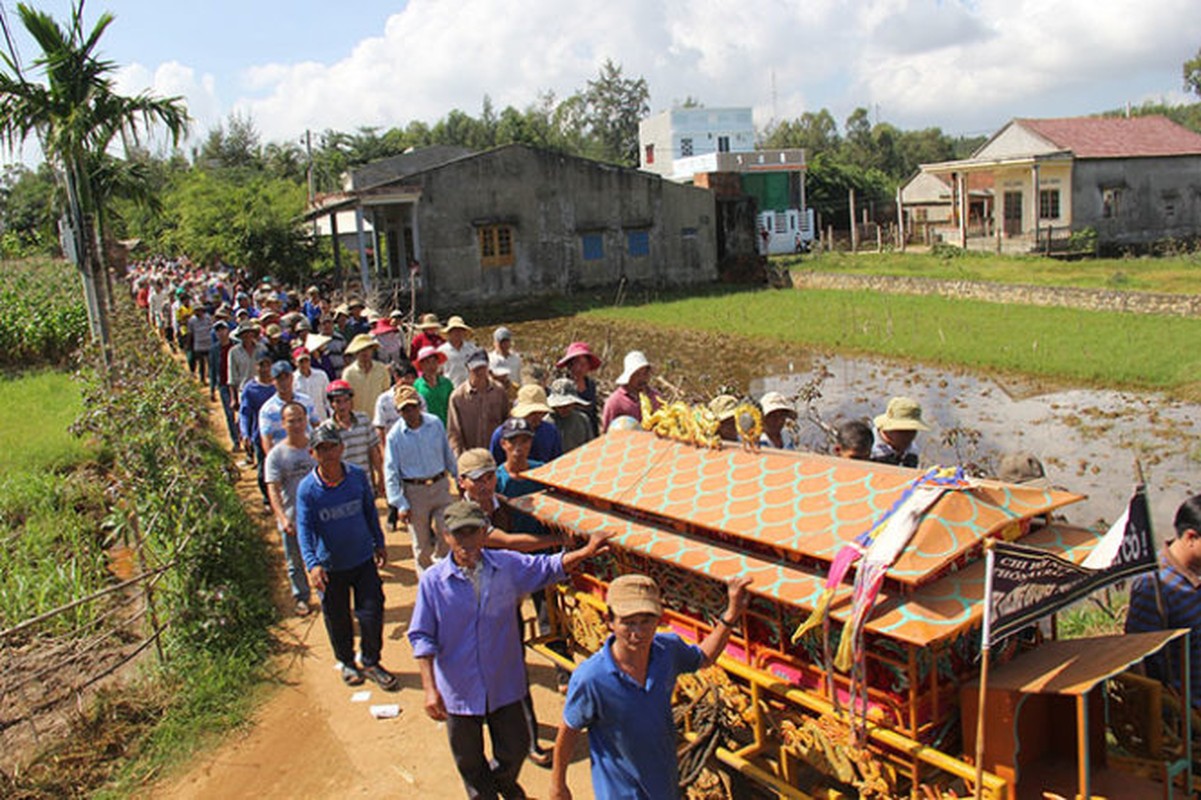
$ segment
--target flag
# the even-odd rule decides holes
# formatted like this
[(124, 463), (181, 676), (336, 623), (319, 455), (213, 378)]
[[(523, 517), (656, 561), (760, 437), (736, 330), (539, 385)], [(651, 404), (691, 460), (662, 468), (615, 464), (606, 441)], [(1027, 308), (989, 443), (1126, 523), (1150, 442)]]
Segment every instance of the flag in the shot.
[(986, 646), (990, 647), (1028, 625), (1077, 601), (1098, 589), (1122, 579), (1157, 568), (1145, 488), (1140, 485), (1123, 513), (1097, 545), (1086, 561), (1080, 565), (1043, 550), (1015, 543), (994, 542), (987, 583), (989, 625), (985, 625)]

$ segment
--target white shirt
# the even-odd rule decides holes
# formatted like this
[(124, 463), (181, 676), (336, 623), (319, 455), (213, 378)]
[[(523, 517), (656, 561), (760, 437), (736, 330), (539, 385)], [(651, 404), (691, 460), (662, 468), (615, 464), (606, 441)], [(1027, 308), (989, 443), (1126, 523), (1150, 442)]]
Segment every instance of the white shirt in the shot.
[(294, 390), (307, 396), (313, 400), (315, 414), (322, 423), (330, 417), (326, 399), (326, 388), (330, 380), (323, 369), (311, 369), (311, 373), (306, 378), (299, 369), (294, 372)]
[(438, 347), (438, 351), (446, 355), (447, 359), (441, 370), (456, 388), (467, 380), (469, 372), (466, 365), (467, 357), (477, 349), (472, 340), (464, 339), (462, 346), (456, 349), (448, 340)]

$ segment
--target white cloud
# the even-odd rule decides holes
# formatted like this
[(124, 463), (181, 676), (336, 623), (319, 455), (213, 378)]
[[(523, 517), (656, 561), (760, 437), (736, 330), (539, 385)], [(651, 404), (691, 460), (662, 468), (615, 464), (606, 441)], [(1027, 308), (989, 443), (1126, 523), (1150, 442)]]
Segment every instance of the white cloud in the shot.
[[(188, 142), (197, 142), (203, 139), (208, 130), (222, 121), (225, 115), (218, 93), (215, 78), (209, 74), (197, 75), (195, 69), (175, 61), (161, 63), (152, 71), (143, 65), (135, 63), (122, 67), (115, 75), (115, 88), (119, 93), (130, 95), (147, 91), (158, 97), (181, 97), (186, 104), (190, 117)], [(160, 135), (150, 139), (151, 146), (162, 146), (168, 139)]]
[[(350, 131), (359, 126), (402, 126), (415, 119), (433, 123), (455, 107), (477, 116), (486, 93), (496, 108), (532, 105), (544, 89), (562, 98), (584, 86), (607, 57), (622, 65), (626, 77), (646, 76), (655, 111), (691, 95), (707, 105), (753, 105), (759, 123), (827, 106), (840, 122), (855, 106), (880, 107), (880, 117), (904, 127), (941, 126), (950, 131), (992, 129), (1011, 116), (1087, 113), (1178, 90), (1180, 65), (1201, 41), (1201, 17), (1190, 0), (936, 0), (743, 0), (665, 0), (659, 4), (633, 0), (570, 4), (549, 0), (459, 0), (413, 0), (390, 18), (379, 35), (357, 42), (338, 61), (247, 64), (235, 86), (220, 86), (180, 64), (164, 64), (152, 73), (136, 65), (125, 70), (159, 91), (186, 95), (201, 132), (234, 109), (252, 116), (265, 141), (297, 139), (306, 128)], [(220, 103), (220, 94), (237, 97), (229, 106)]]

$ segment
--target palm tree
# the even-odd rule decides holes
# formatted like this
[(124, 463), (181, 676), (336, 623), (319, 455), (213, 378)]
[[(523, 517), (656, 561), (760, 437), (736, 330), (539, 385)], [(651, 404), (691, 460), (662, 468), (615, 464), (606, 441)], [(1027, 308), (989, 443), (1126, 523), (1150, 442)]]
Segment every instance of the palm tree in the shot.
[(49, 15), (23, 3), (17, 6), (21, 22), (42, 51), (33, 62), (44, 81), (32, 80), (25, 74), (11, 42), (6, 20), (0, 17), (10, 47), (0, 70), (0, 138), (12, 149), (22, 146), (32, 133), (38, 137), (46, 160), (53, 165), (67, 198), (66, 230), (84, 286), (93, 338), (100, 341), (106, 352), (109, 344), (104, 285), (98, 280), (102, 269), (97, 227), (108, 193), (97, 169), (118, 134), (136, 142), (140, 131), (160, 122), (170, 133), (175, 144), (186, 131), (189, 116), (180, 97), (156, 98), (145, 92), (129, 98), (115, 93), (111, 76), (116, 64), (100, 58), (97, 51), (101, 37), (114, 18), (106, 11), (85, 35), (82, 16), (84, 0), (78, 0), (72, 7), (69, 27), (63, 28)]

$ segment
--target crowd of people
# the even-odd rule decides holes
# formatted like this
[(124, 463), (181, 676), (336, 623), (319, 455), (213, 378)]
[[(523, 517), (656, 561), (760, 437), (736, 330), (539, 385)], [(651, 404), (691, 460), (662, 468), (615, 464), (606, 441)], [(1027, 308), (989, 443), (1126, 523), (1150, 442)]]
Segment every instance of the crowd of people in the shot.
[[(603, 397), (595, 376), (602, 362), (586, 341), (569, 343), (551, 373), (523, 361), (508, 327), (494, 327), (484, 348), (463, 316), (420, 315), (410, 327), (403, 312), (379, 313), (351, 295), (338, 303), (317, 285), (299, 294), (268, 278), (254, 282), (233, 270), (203, 271), (184, 261), (154, 259), (130, 269), (132, 291), (147, 320), (220, 407), (231, 446), (257, 474), (260, 496), (281, 534), (295, 614), (307, 617), (316, 591), (330, 644), (347, 686), (370, 680), (389, 692), (399, 689), (399, 679), (382, 665), (384, 595), (379, 571), (388, 558), (376, 498), (387, 498), (387, 528), (406, 527), (420, 584), (407, 635), (420, 668), (426, 713), (447, 723), (450, 748), (469, 797), (524, 797), (517, 777), (526, 758), (553, 769), (554, 797), (568, 797), (565, 770), (581, 730), (589, 730), (593, 780), (598, 796), (667, 797), (675, 795), (675, 754), (669, 698), (676, 675), (713, 662), (746, 605), (746, 579), (731, 581), (726, 615), (698, 646), (655, 631), (663, 612), (657, 586), (643, 576), (620, 577), (608, 589), (610, 642), (571, 675), (559, 672), (567, 703), (552, 754), (539, 743), (520, 637), (521, 598), (532, 594), (543, 634), (550, 630), (540, 591), (607, 547), (605, 534), (582, 543), (563, 540), (506, 501), (541, 488), (526, 473), (614, 429), (637, 427), (645, 399), (653, 410), (666, 401), (654, 387), (654, 364), (641, 350), (626, 352), (613, 392)], [(912, 467), (919, 466), (918, 434), (929, 430), (918, 402), (895, 396), (874, 420), (845, 420), (834, 429), (834, 455)], [(1186, 525), (1170, 555), (1173, 570), (1166, 581), (1191, 626), (1195, 613), (1197, 525)], [(797, 450), (796, 404), (777, 391), (755, 399), (762, 421), (762, 446)], [(1017, 483), (1046, 481), (1040, 462), (1028, 453), (1003, 458), (999, 478)], [(735, 418), (744, 400), (723, 393), (707, 404), (725, 440), (739, 439)], [(1154, 625), (1150, 604), (1140, 604), (1139, 625)], [(491, 759), (485, 757), (483, 728), (492, 739)]]

